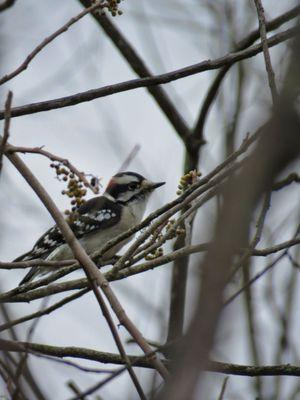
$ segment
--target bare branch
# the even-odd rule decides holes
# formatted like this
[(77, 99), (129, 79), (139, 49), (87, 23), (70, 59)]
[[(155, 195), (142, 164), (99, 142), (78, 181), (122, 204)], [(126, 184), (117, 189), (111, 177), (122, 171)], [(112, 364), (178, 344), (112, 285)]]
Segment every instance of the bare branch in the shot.
[[(152, 74), (147, 65), (128, 40), (110, 19), (103, 15), (99, 15), (99, 12), (92, 13), (94, 18), (114, 44), (126, 60), (137, 75), (141, 78), (152, 77)], [(176, 106), (172, 102), (166, 91), (161, 87), (152, 86), (148, 88), (149, 93), (153, 96), (158, 105), (170, 122), (183, 142), (186, 142), (190, 132), (189, 128)], [(91, 1), (89, 0), (80, 0), (80, 3), (86, 7), (90, 5)]]
[[(194, 134), (198, 137), (203, 137), (203, 131), (205, 122), (210, 109), (212, 104), (215, 99), (221, 84), (224, 78), (229, 70), (233, 64), (228, 65), (223, 67), (218, 73), (209, 88), (202, 105), (199, 114), (199, 116), (195, 124), (194, 130)], [(281, 15), (266, 23), (267, 32), (278, 28), (283, 24), (295, 18), (299, 15), (300, 11), (300, 6), (296, 6), (285, 13)], [(260, 33), (259, 29), (253, 31), (238, 43), (234, 51), (240, 51), (245, 49), (250, 46), (260, 37)]]
[(254, 0), (257, 11), (259, 23), (259, 27), (261, 39), (261, 41), (263, 48), (263, 52), (267, 74), (273, 102), (274, 105), (278, 98), (278, 94), (275, 81), (275, 76), (274, 71), (272, 67), (270, 55), (267, 41), (266, 28), (266, 24), (264, 10), (261, 0)]
[(141, 386), (137, 377), (132, 367), (128, 356), (127, 355), (117, 330), (108, 308), (100, 292), (98, 292), (98, 297), (102, 312), (109, 326), (112, 335), (119, 352), (123, 359), (126, 365), (127, 370), (138, 393), (141, 400), (146, 400), (146, 397)]
[(11, 109), (13, 93), (9, 90), (5, 104), (4, 129), (3, 133), (3, 137), (0, 144), (0, 172), (1, 174), (3, 163), (3, 156), (5, 149), (5, 147), (9, 137), (9, 132), (11, 113)]
[(94, 385), (88, 389), (82, 392), (77, 394), (78, 395), (68, 399), (69, 400), (78, 400), (85, 399), (85, 396), (88, 396), (92, 394), (96, 391), (98, 390), (113, 379), (119, 375), (125, 370), (124, 368), (120, 368), (109, 376), (100, 382)]
[(218, 400), (223, 400), (224, 398), (224, 396), (227, 385), (229, 377), (225, 377), (221, 388), (220, 394), (218, 398)]
[(126, 170), (130, 164), (133, 159), (135, 158), (141, 147), (139, 144), (136, 144), (131, 151), (124, 161), (120, 167), (118, 172), (121, 172)]
[[(121, 356), (116, 354), (106, 352), (102, 352), (85, 348), (71, 346), (67, 347), (52, 346), (43, 344), (20, 342), (14, 342), (1, 339), (0, 342), (0, 348), (12, 352), (25, 352), (25, 348), (26, 344), (33, 355), (38, 353), (61, 358), (68, 357), (76, 358), (100, 362), (105, 364), (109, 363), (110, 364), (123, 365), (124, 362)], [(245, 376), (272, 376), (277, 375), (296, 376), (294, 377), (300, 376), (300, 367), (288, 364), (284, 365), (264, 366), (254, 366), (225, 363), (214, 361), (210, 361), (207, 367), (207, 371), (217, 372), (225, 374)], [(129, 356), (131, 365), (146, 368), (153, 368), (151, 362), (144, 357), (134, 356)], [(169, 363), (166, 359), (165, 364)]]
[(35, 148), (16, 146), (10, 145), (7, 151), (10, 153), (17, 153), (17, 152), (25, 154), (27, 153), (43, 155), (52, 161), (57, 161), (61, 163), (65, 166), (83, 182), (85, 187), (87, 187), (92, 190), (94, 194), (99, 194), (99, 188), (91, 184), (86, 177), (84, 173), (79, 171), (68, 159), (58, 156), (45, 150), (41, 147), (33, 147)]
[[(21, 73), (23, 71), (27, 69), (30, 63), (36, 56), (42, 50), (57, 37), (68, 30), (70, 26), (74, 24), (87, 14), (100, 7), (103, 8), (108, 3), (99, 1), (99, 2), (84, 10), (76, 16), (72, 18), (64, 25), (52, 34), (44, 39), (26, 58), (23, 63), (12, 72), (3, 76), (0, 80), (0, 85), (10, 80)], [(0, 9), (1, 12), (1, 6)]]
[(50, 261), (38, 259), (33, 259), (35, 260), (31, 260), (16, 262), (0, 262), (0, 269), (20, 269), (29, 268), (35, 266), (40, 266), (49, 268), (53, 267), (54, 268), (58, 267), (69, 266), (75, 264), (76, 264), (76, 260), (53, 261)]
[[(232, 64), (237, 62), (254, 56), (258, 54), (262, 51), (262, 43), (251, 47), (245, 50), (232, 53), (217, 59), (204, 61), (190, 66), (167, 73), (147, 78), (135, 79), (116, 84), (106, 86), (101, 88), (95, 89), (56, 99), (39, 102), (13, 108), (10, 116), (14, 117), (71, 106), (118, 93), (144, 87), (148, 87), (167, 83), (193, 75), (206, 71), (220, 68), (225, 65)], [(270, 37), (267, 41), (269, 48), (290, 39), (297, 34), (297, 28), (291, 28), (283, 32)], [(4, 118), (4, 111), (0, 111), (0, 120)]]

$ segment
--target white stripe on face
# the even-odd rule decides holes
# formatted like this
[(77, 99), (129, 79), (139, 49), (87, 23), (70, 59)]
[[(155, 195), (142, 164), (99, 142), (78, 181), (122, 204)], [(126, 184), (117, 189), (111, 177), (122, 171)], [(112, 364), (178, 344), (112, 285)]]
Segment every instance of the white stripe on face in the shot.
[(127, 184), (131, 182), (140, 182), (140, 180), (137, 176), (131, 175), (122, 175), (124, 176), (113, 177), (113, 182), (115, 182), (117, 184)]

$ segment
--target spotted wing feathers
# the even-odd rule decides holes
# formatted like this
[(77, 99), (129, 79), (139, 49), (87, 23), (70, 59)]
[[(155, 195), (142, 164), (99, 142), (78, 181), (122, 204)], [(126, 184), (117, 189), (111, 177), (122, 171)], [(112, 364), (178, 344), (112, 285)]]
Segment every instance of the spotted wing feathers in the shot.
[[(102, 195), (86, 202), (84, 205), (79, 208), (78, 213), (75, 217), (68, 220), (67, 221), (77, 239), (79, 239), (84, 236), (97, 230), (107, 228), (113, 225), (117, 221), (120, 216), (120, 213), (117, 205)], [(44, 259), (56, 248), (65, 243), (64, 237), (57, 226), (54, 226), (45, 233), (36, 243), (31, 251), (17, 258), (15, 261), (23, 261), (41, 258)]]
[(64, 239), (58, 228), (54, 226), (47, 231), (36, 243), (31, 251), (17, 258), (15, 261), (24, 261), (41, 258), (46, 258), (49, 253), (55, 248), (64, 243)]

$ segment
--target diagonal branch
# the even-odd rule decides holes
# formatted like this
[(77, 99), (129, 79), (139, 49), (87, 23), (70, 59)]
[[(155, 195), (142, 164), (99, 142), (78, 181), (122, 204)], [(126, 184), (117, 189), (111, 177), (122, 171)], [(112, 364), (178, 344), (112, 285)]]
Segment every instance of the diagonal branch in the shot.
[(16, 146), (10, 145), (9, 152), (13, 153), (17, 152), (25, 154), (27, 153), (34, 154), (39, 154), (46, 157), (52, 161), (57, 161), (61, 163), (65, 166), (84, 183), (84, 186), (89, 188), (94, 194), (99, 194), (99, 189), (97, 185), (95, 186), (90, 183), (83, 172), (81, 172), (67, 159), (56, 155), (50, 152), (43, 149), (43, 147), (26, 147)]
[[(39, 45), (34, 48), (34, 49), (26, 58), (15, 70), (8, 74), (7, 74), (0, 78), (0, 85), (1, 85), (8, 81), (12, 79), (28, 68), (31, 61), (50, 43), (60, 35), (68, 30), (71, 26), (77, 22), (86, 15), (91, 12), (100, 7), (102, 8), (105, 7), (106, 3), (97, 1), (95, 4), (84, 10), (76, 16), (72, 18), (64, 25), (52, 34), (44, 39)], [(1, 12), (1, 7), (0, 10)]]
[(273, 71), (270, 55), (267, 41), (266, 28), (266, 24), (264, 10), (261, 0), (254, 0), (257, 11), (259, 23), (259, 27), (261, 39), (261, 41), (263, 48), (263, 52), (267, 74), (273, 102), (274, 105), (277, 101), (278, 95), (277, 89), (276, 87), (274, 69)]
[[(91, 14), (95, 20), (101, 27), (117, 48), (133, 70), (140, 78), (153, 77), (151, 72), (145, 63), (129, 41), (121, 32), (113, 22), (107, 16), (103, 15), (96, 11)], [(185, 143), (190, 133), (189, 128), (176, 107), (172, 102), (167, 93), (162, 87), (156, 86), (147, 88), (150, 94), (151, 94), (160, 108), (174, 128), (181, 139), (182, 139)], [(89, 7), (92, 2), (91, 0), (80, 0), (80, 3), (85, 7)]]

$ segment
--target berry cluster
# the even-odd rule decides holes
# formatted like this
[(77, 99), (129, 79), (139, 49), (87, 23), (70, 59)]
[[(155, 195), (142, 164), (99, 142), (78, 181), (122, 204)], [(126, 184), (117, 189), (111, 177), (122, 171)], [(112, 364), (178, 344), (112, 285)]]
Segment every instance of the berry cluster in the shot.
[(74, 212), (85, 202), (84, 198), (87, 192), (85, 185), (80, 178), (73, 173), (67, 166), (67, 165), (62, 162), (54, 162), (50, 164), (50, 167), (55, 169), (56, 175), (58, 179), (62, 181), (67, 182), (67, 190), (62, 190), (61, 194), (68, 196), (71, 200), (71, 204), (72, 206), (71, 211), (67, 210), (65, 212), (66, 215), (70, 215), (72, 210)]
[(168, 239), (172, 239), (176, 237), (177, 236), (182, 235), (180, 234), (185, 233), (185, 229), (183, 227), (177, 226), (176, 229), (174, 228), (175, 220), (171, 219), (168, 222), (167, 226), (166, 224), (166, 230), (168, 234)]
[(70, 178), (68, 182), (68, 188), (67, 190), (63, 190), (61, 194), (66, 195), (71, 199), (72, 210), (73, 212), (77, 210), (81, 205), (85, 203), (85, 199), (84, 198), (87, 192), (82, 183), (79, 179), (74, 178)]
[(184, 175), (180, 178), (180, 181), (178, 186), (177, 195), (181, 195), (185, 190), (198, 180), (198, 179), (201, 175), (201, 173), (195, 170), (193, 170)]
[[(160, 244), (164, 244), (168, 240), (173, 239), (178, 236), (185, 233), (185, 228), (183, 224), (180, 226), (175, 227), (175, 219), (169, 219), (167, 225), (165, 226), (166, 234), (164, 238), (162, 234), (159, 234), (156, 238)], [(193, 184), (198, 180), (201, 175), (201, 173), (194, 170), (184, 175), (180, 178), (180, 182), (178, 186), (177, 194), (180, 195)], [(163, 255), (163, 247), (158, 247), (148, 253), (145, 257), (146, 260), (152, 260), (159, 257)]]
[(161, 247), (158, 248), (150, 252), (145, 256), (145, 260), (149, 261), (157, 258), (163, 255), (163, 248)]
[(121, 2), (121, 0), (108, 0), (108, 10), (114, 18), (117, 15), (122, 15), (122, 11), (120, 10), (119, 10), (118, 6)]
[[(108, 0), (103, 2), (102, 1), (100, 11), (97, 11), (101, 14), (105, 14), (105, 10), (106, 8), (113, 18), (114, 17), (118, 15), (122, 15), (123, 13), (119, 8), (119, 4), (120, 4), (122, 0)], [(95, 0), (91, 3), (96, 3), (97, 0)]]

